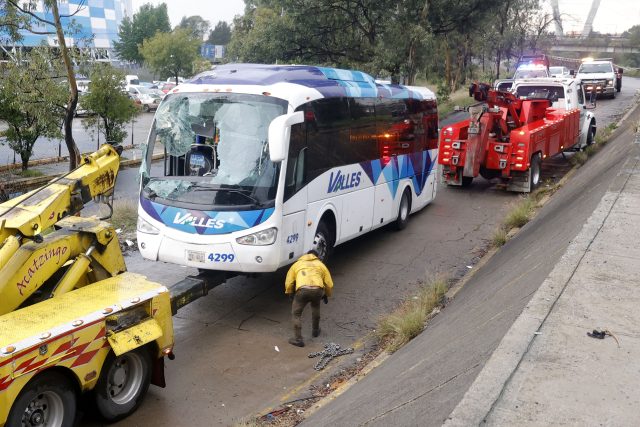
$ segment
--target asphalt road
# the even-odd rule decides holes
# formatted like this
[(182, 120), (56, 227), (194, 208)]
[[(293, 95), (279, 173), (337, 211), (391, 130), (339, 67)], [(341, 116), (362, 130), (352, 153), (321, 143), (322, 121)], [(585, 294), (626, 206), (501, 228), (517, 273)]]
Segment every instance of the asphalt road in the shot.
[[(375, 328), (377, 319), (417, 289), (418, 284), (435, 276), (458, 277), (472, 269), (510, 205), (521, 196), (506, 192), (480, 178), (468, 189), (440, 187), (434, 203), (412, 217), (408, 227), (404, 231), (379, 230), (338, 247), (330, 266), (336, 285), (335, 297), (322, 310), (322, 336), (311, 340), (309, 312), (302, 327), (308, 344), (303, 350), (286, 344), (290, 333), (290, 304), (283, 294), (283, 271), (254, 278), (238, 277), (213, 290), (210, 295), (184, 308), (175, 318), (177, 360), (167, 362), (167, 389), (151, 388), (147, 400), (136, 413), (117, 426), (229, 425), (288, 400), (309, 394), (308, 384), (319, 384), (340, 366), (351, 364), (367, 350), (360, 339)], [(438, 424), (449, 414), (512, 322), (595, 206), (610, 176), (615, 175), (615, 161), (611, 160), (604, 168), (595, 168), (616, 147), (612, 145), (588, 163), (517, 238), (509, 242), (419, 337), (375, 371), (388, 371), (384, 377), (371, 375), (308, 422), (313, 425), (361, 424), (373, 418), (378, 425), (424, 425), (426, 419)], [(135, 252), (127, 258), (128, 267), (168, 286), (194, 271), (174, 265), (146, 262)], [(316, 374), (307, 353), (322, 349), (322, 343), (330, 341), (357, 348), (354, 354), (332, 364), (321, 374)], [(631, 102), (632, 91), (640, 87), (639, 80), (626, 78), (622, 94), (614, 101), (600, 101), (596, 113), (601, 126), (617, 115)], [(136, 198), (135, 170), (124, 170), (119, 176), (116, 193), (121, 198)], [(427, 365), (429, 375), (414, 377), (412, 368)], [(405, 411), (421, 422), (396, 422)], [(568, 169), (566, 161), (560, 157), (554, 160), (562, 171)], [(410, 350), (422, 341), (427, 342), (417, 355)], [(544, 173), (557, 179), (561, 176), (555, 169)], [(85, 416), (84, 425), (100, 425)], [(403, 411), (389, 410), (404, 402)]]

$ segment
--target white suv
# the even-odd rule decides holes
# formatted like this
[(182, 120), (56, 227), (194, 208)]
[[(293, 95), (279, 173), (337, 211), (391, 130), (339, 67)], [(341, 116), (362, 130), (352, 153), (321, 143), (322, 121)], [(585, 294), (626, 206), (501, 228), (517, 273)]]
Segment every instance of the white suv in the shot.
[(621, 79), (622, 69), (616, 71), (611, 60), (595, 60), (589, 59), (582, 62), (575, 77), (582, 81), (586, 92), (590, 92), (594, 91), (598, 94), (607, 95), (613, 99), (616, 93), (621, 91)]

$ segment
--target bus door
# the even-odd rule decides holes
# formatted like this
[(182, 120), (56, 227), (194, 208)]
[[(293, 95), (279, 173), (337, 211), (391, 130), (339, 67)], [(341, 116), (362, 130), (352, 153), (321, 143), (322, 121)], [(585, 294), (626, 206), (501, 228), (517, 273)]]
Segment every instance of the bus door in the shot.
[(281, 264), (285, 265), (296, 259), (303, 254), (305, 246), (304, 238), (306, 218), (306, 213), (308, 202), (308, 193), (306, 185), (306, 164), (308, 153), (306, 142), (305, 122), (292, 126), (288, 153), (286, 161), (286, 170), (285, 174), (283, 214), (281, 233), (281, 252), (280, 256)]

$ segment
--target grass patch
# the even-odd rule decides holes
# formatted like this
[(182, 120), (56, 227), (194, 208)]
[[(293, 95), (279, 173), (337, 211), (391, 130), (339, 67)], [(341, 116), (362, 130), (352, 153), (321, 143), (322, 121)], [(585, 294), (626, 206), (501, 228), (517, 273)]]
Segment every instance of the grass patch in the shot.
[(492, 246), (497, 248), (502, 246), (506, 243), (507, 239), (507, 231), (503, 228), (505, 227), (499, 227), (494, 233), (491, 240)]
[(528, 223), (537, 205), (535, 201), (532, 197), (525, 197), (506, 215), (504, 222), (504, 228), (507, 232), (514, 228), (519, 228)]
[(453, 112), (455, 106), (464, 107), (477, 103), (474, 98), (468, 96), (468, 88), (461, 88), (451, 94), (448, 100), (438, 104), (438, 113), (441, 118), (446, 116)]
[(16, 172), (16, 175), (18, 175), (21, 177), (26, 178), (30, 178), (39, 177), (45, 175), (41, 171), (34, 169), (27, 169), (25, 170), (21, 170), (18, 172)]
[(574, 166), (580, 166), (584, 164), (588, 160), (588, 156), (586, 152), (587, 151), (581, 151), (577, 152), (572, 156), (570, 160), (570, 164)]
[(113, 208), (113, 213), (110, 219), (108, 220), (116, 229), (121, 228), (128, 232), (132, 232), (136, 230), (136, 226), (138, 214), (137, 211), (138, 206), (136, 201), (128, 199), (118, 199), (114, 201)]
[(393, 312), (380, 319), (376, 332), (380, 345), (388, 351), (392, 353), (396, 351), (413, 338), (420, 334), (430, 313), (441, 304), (448, 287), (445, 280), (440, 279), (426, 285), (419, 291), (418, 295), (407, 300), (403, 303)]

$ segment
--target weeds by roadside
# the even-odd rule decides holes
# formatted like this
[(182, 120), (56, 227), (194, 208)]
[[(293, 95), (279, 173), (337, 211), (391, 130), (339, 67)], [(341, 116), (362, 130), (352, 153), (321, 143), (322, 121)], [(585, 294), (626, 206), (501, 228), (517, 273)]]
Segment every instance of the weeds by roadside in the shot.
[(443, 102), (438, 102), (438, 113), (439, 117), (444, 117), (453, 112), (455, 106), (465, 107), (473, 104), (477, 102), (473, 98), (468, 96), (468, 88), (462, 88), (450, 94), (449, 99)]
[(34, 169), (25, 169), (27, 170), (22, 170), (15, 172), (15, 176), (16, 174), (22, 178), (30, 178), (39, 177), (45, 175), (40, 170)]
[(109, 221), (115, 229), (122, 228), (125, 232), (130, 233), (135, 232), (137, 220), (137, 202), (129, 199), (115, 199), (113, 206), (113, 213)]
[(589, 158), (599, 151), (608, 141), (612, 134), (617, 128), (617, 123), (611, 123), (597, 132), (594, 143), (588, 146), (582, 151), (575, 153), (571, 158), (569, 163), (573, 166), (581, 166), (585, 164)]
[(415, 337), (424, 329), (425, 323), (432, 311), (440, 305), (448, 288), (447, 284), (445, 280), (440, 279), (427, 284), (419, 291), (418, 295), (409, 299), (402, 304), (393, 312), (381, 318), (378, 324), (376, 332), (380, 345), (389, 352), (393, 353), (409, 341)]

